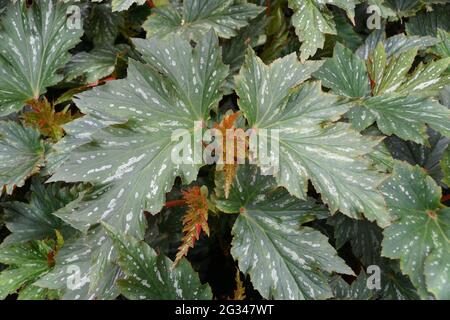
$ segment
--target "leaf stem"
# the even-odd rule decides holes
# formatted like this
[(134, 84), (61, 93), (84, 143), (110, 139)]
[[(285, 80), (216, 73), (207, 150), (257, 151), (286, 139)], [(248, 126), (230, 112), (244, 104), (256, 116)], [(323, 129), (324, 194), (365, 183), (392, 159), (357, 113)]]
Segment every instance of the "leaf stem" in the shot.
[(177, 206), (181, 206), (185, 205), (186, 201), (183, 199), (179, 199), (181, 200), (174, 200), (166, 202), (165, 205), (166, 208)]

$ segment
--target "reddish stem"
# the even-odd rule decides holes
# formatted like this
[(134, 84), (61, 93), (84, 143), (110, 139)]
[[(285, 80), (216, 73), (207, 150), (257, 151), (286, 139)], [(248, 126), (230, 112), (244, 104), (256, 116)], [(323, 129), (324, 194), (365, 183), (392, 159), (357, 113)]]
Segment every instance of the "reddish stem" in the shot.
[(93, 83), (90, 83), (85, 86), (88, 88), (95, 87), (101, 84), (103, 84), (109, 81), (116, 80), (117, 78), (113, 75), (108, 77), (107, 77), (103, 79), (97, 81)]
[(181, 206), (185, 205), (185, 200), (183, 199), (179, 199), (181, 200), (174, 200), (166, 202), (165, 205), (166, 208), (177, 206)]
[(448, 194), (443, 196), (442, 195), (441, 202), (444, 202), (450, 200), (450, 194)]
[(271, 4), (270, 0), (266, 0), (266, 16), (270, 16), (270, 8)]
[(147, 0), (146, 2), (149, 7), (151, 8), (155, 7), (155, 6), (152, 0)]

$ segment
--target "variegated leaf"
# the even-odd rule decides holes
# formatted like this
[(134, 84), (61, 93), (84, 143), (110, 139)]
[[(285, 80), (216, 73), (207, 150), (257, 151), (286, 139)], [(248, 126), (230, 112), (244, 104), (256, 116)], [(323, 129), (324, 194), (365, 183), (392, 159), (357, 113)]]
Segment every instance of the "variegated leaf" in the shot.
[(7, 11), (0, 21), (0, 115), (6, 115), (19, 110), (24, 106), (26, 101), (39, 98), (41, 94), (45, 93), (47, 87), (57, 84), (64, 77), (56, 72), (63, 67), (70, 57), (68, 50), (72, 48), (78, 43), (82, 33), (82, 29), (70, 28), (67, 19), (67, 9), (70, 3), (54, 0), (48, 0), (34, 1), (31, 7), (27, 8), (26, 0), (14, 1), (8, 6)]
[[(117, 253), (113, 246), (112, 242), (106, 234), (102, 227), (99, 226), (90, 230), (86, 236), (73, 238), (65, 242), (63, 247), (58, 253), (55, 259), (55, 267), (47, 274), (34, 283), (37, 287), (55, 290), (62, 292), (61, 299), (66, 300), (107, 300), (114, 299), (119, 295), (119, 291), (115, 281), (123, 274), (115, 263), (117, 257)], [(70, 210), (70, 207), (68, 207), (62, 210)]]
[(339, 43), (337, 43), (334, 49), (333, 57), (326, 60), (322, 67), (318, 71), (314, 73), (314, 76), (322, 81), (323, 85), (333, 90), (334, 93), (344, 96), (354, 98), (364, 97), (370, 93), (370, 84), (365, 63), (348, 49)]
[(136, 3), (136, 4), (141, 5), (145, 3), (147, 1), (145, 0), (112, 0), (112, 10), (115, 11), (123, 11), (129, 9), (131, 6), (132, 5)]
[(376, 48), (381, 41), (384, 46), (386, 51), (387, 57), (393, 57), (413, 49), (422, 50), (437, 44), (439, 40), (430, 36), (406, 36), (403, 34), (393, 36), (386, 39), (384, 29), (380, 29), (372, 32), (366, 39), (364, 44), (355, 51), (356, 55), (362, 59), (367, 60), (369, 56)]
[[(51, 181), (91, 181), (105, 186), (79, 205), (77, 213), (63, 218), (84, 232), (92, 225), (101, 221), (106, 221), (117, 229), (140, 238), (143, 236), (143, 225), (142, 210), (158, 213), (164, 202), (165, 193), (171, 189), (175, 178), (180, 175), (185, 183), (189, 183), (195, 179), (200, 165), (194, 161), (193, 132), (202, 128), (195, 128), (195, 121), (206, 121), (209, 116), (209, 111), (216, 106), (222, 95), (219, 90), (227, 75), (228, 68), (222, 63), (217, 39), (211, 31), (193, 51), (188, 42), (175, 35), (162, 41), (156, 38), (149, 40), (136, 39), (135, 43), (147, 64), (131, 61), (127, 79), (110, 82), (106, 85), (80, 95), (76, 101), (77, 105), (83, 112), (108, 121), (124, 122), (123, 125), (111, 126), (92, 135), (93, 143), (81, 147), (73, 152), (69, 160), (52, 176)], [(178, 164), (172, 161), (172, 152), (180, 142), (171, 136), (184, 129), (176, 138), (187, 139), (187, 146), (192, 156)]]
[(296, 33), (302, 43), (301, 49), (300, 59), (304, 61), (315, 54), (317, 50), (323, 48), (325, 40), (325, 34), (336, 34), (336, 27), (331, 13), (325, 4), (331, 4), (339, 7), (345, 10), (349, 18), (354, 22), (354, 10), (356, 1), (352, 0), (330, 0), (325, 3), (319, 0), (289, 0), (289, 7), (294, 10), (294, 14), (292, 17), (292, 24), (294, 25)]
[(124, 278), (117, 280), (122, 294), (129, 299), (134, 300), (208, 300), (212, 299), (212, 294), (209, 285), (201, 285), (198, 275), (194, 271), (187, 260), (183, 259), (175, 268), (171, 268), (172, 261), (166, 257), (155, 252), (149, 245), (130, 236), (124, 235), (111, 228), (106, 226), (108, 235), (112, 238), (119, 255), (118, 262), (124, 273)]
[[(364, 101), (361, 108), (369, 114), (368, 116), (363, 113), (358, 113), (354, 110), (350, 117), (353, 125), (359, 129), (363, 129), (370, 125), (376, 121), (379, 129), (386, 135), (390, 135), (394, 134), (403, 139), (413, 141), (420, 144), (427, 144), (426, 125), (446, 136), (450, 136), (450, 110), (436, 102), (429, 99), (412, 95), (404, 96), (396, 94), (387, 94), (370, 98)], [(365, 120), (361, 119), (365, 116)]]
[(437, 299), (449, 299), (450, 289), (448, 280), (450, 273), (450, 209), (440, 204), (441, 190), (431, 178), (427, 176), (421, 168), (400, 163), (395, 166), (393, 175), (383, 184), (381, 188), (386, 198), (386, 202), (392, 214), (398, 218), (392, 225), (385, 229), (383, 233), (384, 237), (382, 244), (382, 255), (394, 259), (400, 259), (400, 266), (403, 273), (409, 276), (412, 282), (418, 289), (421, 296), (425, 299), (430, 291)]
[[(9, 295), (20, 291), (19, 298), (20, 300), (23, 290), (30, 299), (28, 290), (38, 291), (34, 284), (36, 280), (45, 275), (51, 268), (48, 262), (48, 256), (52, 251), (52, 247), (50, 243), (43, 241), (33, 241), (35, 242), (20, 244), (14, 244), (0, 248), (0, 263), (10, 266), (7, 269), (0, 272), (0, 299), (3, 300)], [(38, 294), (37, 299), (41, 298), (43, 294)]]
[(104, 47), (96, 48), (88, 52), (81, 52), (72, 56), (65, 68), (65, 80), (70, 81), (80, 77), (83, 83), (93, 83), (109, 75), (114, 72), (116, 63), (119, 56), (125, 56), (129, 48), (126, 46), (106, 46)]
[(14, 188), (23, 186), (27, 178), (40, 170), (40, 167), (44, 165), (44, 156), (45, 150), (43, 141), (40, 138), (39, 132), (31, 128), (26, 128), (15, 122), (2, 122), (0, 124), (0, 187), (10, 194), (13, 192)]
[(370, 221), (377, 220), (378, 225), (385, 226), (389, 224), (389, 215), (385, 212), (383, 199), (376, 189), (384, 176), (371, 169), (371, 162), (364, 158), (378, 143), (378, 139), (363, 136), (352, 130), (347, 123), (335, 123), (350, 107), (335, 96), (323, 93), (319, 83), (309, 83), (293, 89), (320, 65), (313, 62), (303, 64), (299, 63), (293, 54), (278, 60), (269, 66), (264, 65), (250, 50), (237, 81), (237, 92), (239, 96), (239, 106), (252, 128), (267, 129), (269, 138), (273, 129), (278, 131), (279, 153), (279, 167), (274, 173), (279, 185), (286, 187), (290, 193), (300, 198), (305, 198), (309, 179), (332, 212), (339, 210), (351, 217), (358, 218), (363, 213)]
[(250, 3), (235, 4), (235, 0), (210, 0), (206, 1), (200, 0), (185, 0), (182, 7), (173, 6), (169, 4), (166, 6), (155, 8), (152, 15), (148, 19), (143, 26), (147, 33), (148, 38), (155, 36), (162, 37), (175, 33), (188, 40), (192, 39), (198, 42), (211, 28), (214, 29), (218, 36), (229, 39), (237, 34), (237, 30), (248, 25), (249, 20), (254, 18), (263, 11), (263, 8)]
[(330, 285), (332, 288), (334, 298), (338, 300), (371, 300), (377, 298), (377, 289), (369, 289), (367, 285), (367, 276), (364, 271), (361, 271), (357, 278), (350, 284), (346, 282), (343, 278), (339, 276), (335, 276), (331, 282)]
[(317, 218), (328, 216), (326, 209), (319, 205), (313, 200), (302, 201), (291, 196), (282, 188), (277, 187), (274, 177), (261, 175), (256, 166), (240, 165), (228, 199), (223, 198), (223, 187), (220, 177), (216, 178), (216, 192), (219, 198), (217, 202), (217, 207), (226, 212), (240, 212), (239, 216), (234, 224), (232, 232), (233, 236), (231, 252), (233, 256), (239, 263), (239, 268), (242, 272), (250, 274), (253, 285), (261, 294), (265, 298), (288, 299), (321, 299), (331, 297), (331, 290), (328, 284), (329, 279), (328, 275), (333, 271), (348, 274), (353, 274), (351, 270), (336, 253), (328, 242), (326, 237), (316, 230), (300, 225)]

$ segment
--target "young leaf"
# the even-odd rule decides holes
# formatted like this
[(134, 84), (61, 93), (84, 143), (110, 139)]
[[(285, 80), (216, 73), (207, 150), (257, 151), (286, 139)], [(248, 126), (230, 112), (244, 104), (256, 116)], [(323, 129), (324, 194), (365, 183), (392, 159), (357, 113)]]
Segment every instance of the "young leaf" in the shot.
[(187, 148), (193, 153), (192, 132), (202, 129), (196, 127), (196, 121), (206, 121), (212, 108), (216, 107), (222, 96), (219, 90), (227, 75), (227, 67), (222, 63), (217, 39), (211, 31), (193, 51), (188, 42), (175, 35), (163, 41), (156, 38), (149, 40), (136, 39), (135, 43), (147, 64), (131, 61), (127, 79), (114, 81), (78, 96), (77, 105), (85, 114), (92, 114), (99, 118), (110, 121), (127, 122), (126, 125), (109, 127), (92, 134), (91, 139), (95, 142), (75, 150), (68, 161), (53, 175), (50, 181), (90, 181), (102, 184), (109, 184), (99, 194), (86, 203), (73, 215), (66, 217), (83, 229), (102, 220), (125, 232), (131, 232), (137, 237), (143, 237), (143, 228), (142, 209), (156, 214), (163, 206), (165, 194), (171, 189), (176, 176), (181, 176), (184, 182), (189, 183), (195, 179), (200, 165), (191, 160), (177, 165), (172, 159), (172, 150), (181, 142), (172, 139), (173, 133), (182, 132), (180, 137), (188, 141)]
[(245, 289), (244, 285), (241, 279), (240, 272), (238, 269), (236, 272), (235, 282), (236, 280), (236, 287), (234, 291), (233, 296), (231, 299), (232, 300), (243, 300), (246, 298)]
[[(224, 187), (225, 193), (225, 197), (228, 198), (230, 187), (236, 173), (237, 160), (238, 160), (236, 156), (238, 153), (237, 147), (239, 143), (238, 137), (234, 135), (236, 128), (235, 123), (240, 115), (239, 111), (225, 115), (220, 123), (215, 123), (214, 128), (220, 131), (223, 137), (224, 137), (222, 149), (221, 160), (223, 164), (216, 164), (216, 170), (220, 171), (224, 171), (225, 175)], [(231, 161), (226, 158), (227, 151), (230, 144), (234, 151), (235, 156), (232, 163), (228, 163)], [(233, 134), (231, 139), (228, 138), (227, 133), (229, 129)], [(241, 141), (241, 143), (246, 143), (249, 141)]]
[(132, 237), (120, 233), (105, 225), (108, 234), (113, 240), (119, 254), (119, 258), (118, 262), (126, 277), (118, 280), (122, 294), (129, 299), (136, 300), (150, 299), (151, 300), (180, 300), (184, 299), (197, 300), (207, 300), (212, 298), (211, 290), (208, 285), (201, 285), (198, 275), (194, 271), (187, 260), (182, 260), (175, 269), (171, 268), (172, 262), (166, 257), (158, 254), (150, 247), (145, 242), (139, 241)]
[(238, 172), (233, 184), (229, 199), (220, 198), (223, 192), (219, 182), (215, 184), (220, 187), (215, 191), (219, 197), (217, 207), (226, 212), (240, 212), (232, 230), (233, 238), (231, 252), (234, 258), (238, 260), (240, 270), (246, 274), (250, 274), (253, 285), (264, 298), (289, 299), (322, 299), (331, 297), (331, 290), (328, 284), (328, 274), (334, 271), (347, 274), (354, 274), (351, 270), (337, 254), (328, 242), (327, 238), (316, 230), (300, 225), (316, 218), (327, 214), (323, 207), (315, 204), (313, 200), (301, 201), (291, 196), (281, 188), (277, 188), (274, 178), (261, 175), (255, 166), (239, 166)]
[(182, 243), (178, 249), (173, 266), (178, 265), (182, 258), (186, 256), (190, 248), (194, 247), (195, 243), (199, 238), (202, 230), (208, 237), (210, 232), (208, 224), (208, 205), (205, 193), (200, 187), (195, 186), (183, 192), (184, 199), (188, 208), (183, 218), (183, 229), (184, 235), (182, 239)]
[(26, 124), (36, 128), (43, 136), (48, 137), (54, 142), (61, 140), (64, 134), (63, 125), (81, 116), (79, 113), (73, 113), (67, 108), (57, 112), (54, 105), (52, 105), (45, 97), (41, 101), (34, 100), (29, 104), (33, 109), (24, 113), (23, 116)]
[[(89, 231), (86, 236), (69, 239), (55, 257), (55, 266), (50, 272), (35, 282), (36, 286), (53, 290), (57, 290), (61, 292), (61, 299), (66, 300), (91, 300), (98, 299), (103, 300), (114, 299), (119, 295), (119, 291), (115, 281), (122, 273), (118, 267), (114, 263), (117, 258), (117, 252), (113, 247), (113, 243), (106, 234), (102, 227), (98, 226)], [(66, 210), (71, 210), (70, 206)]]
[(170, 4), (166, 6), (155, 8), (152, 15), (148, 19), (143, 26), (147, 33), (147, 39), (154, 36), (163, 37), (175, 33), (188, 40), (200, 41), (212, 27), (219, 37), (228, 39), (237, 35), (237, 30), (247, 25), (249, 20), (253, 19), (265, 9), (250, 3), (235, 4), (233, 0), (210, 0), (206, 1), (200, 0), (185, 0), (182, 7), (175, 7)]
[(30, 8), (27, 7), (27, 1), (21, 0), (19, 1), (11, 1), (6, 13), (0, 21), (0, 115), (6, 115), (19, 110), (24, 106), (26, 101), (39, 98), (41, 94), (45, 93), (47, 87), (57, 84), (63, 77), (56, 72), (63, 67), (70, 57), (68, 50), (72, 48), (78, 43), (82, 33), (82, 29), (69, 29), (67, 22), (67, 9), (69, 4), (61, 1), (49, 0), (34, 1)]
[(339, 210), (351, 217), (358, 218), (362, 212), (370, 221), (377, 220), (378, 225), (385, 226), (389, 224), (389, 217), (384, 208), (384, 202), (376, 188), (383, 178), (379, 173), (372, 171), (370, 162), (364, 158), (378, 143), (377, 139), (362, 136), (351, 129), (349, 125), (344, 123), (335, 123), (348, 109), (350, 105), (342, 103), (338, 97), (322, 92), (319, 83), (307, 83), (296, 89), (292, 89), (318, 67), (317, 63), (299, 64), (293, 55), (277, 60), (269, 66), (264, 65), (250, 50), (238, 79), (236, 91), (239, 97), (239, 106), (252, 128), (263, 129), (274, 130), (278, 130), (279, 150), (279, 166), (275, 173), (278, 184), (287, 188), (290, 193), (300, 198), (305, 198), (309, 179), (320, 194), (324, 202), (328, 204), (331, 212)]
[(399, 218), (383, 232), (384, 238), (382, 244), (382, 255), (394, 259), (400, 259), (400, 266), (403, 273), (409, 276), (413, 284), (418, 288), (420, 295), (425, 299), (428, 295), (428, 291), (433, 293), (437, 299), (448, 299), (450, 291), (448, 280), (450, 265), (450, 209), (440, 205), (441, 190), (432, 179), (425, 174), (419, 167), (412, 167), (406, 164), (399, 163), (394, 166), (394, 174), (380, 187), (386, 198), (386, 202), (392, 214)]
[(43, 142), (40, 138), (40, 133), (31, 128), (24, 128), (20, 124), (13, 122), (8, 122), (0, 121), (0, 187), (7, 190), (5, 192), (11, 195), (15, 187), (20, 187), (24, 185), (26, 179), (40, 170), (40, 167), (44, 165), (44, 155), (45, 151)]

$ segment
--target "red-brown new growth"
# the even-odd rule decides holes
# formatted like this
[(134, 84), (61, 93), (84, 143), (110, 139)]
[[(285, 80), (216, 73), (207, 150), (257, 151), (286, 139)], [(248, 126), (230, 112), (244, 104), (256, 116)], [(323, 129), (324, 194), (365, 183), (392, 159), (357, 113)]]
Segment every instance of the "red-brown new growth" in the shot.
[(200, 187), (195, 186), (183, 192), (184, 201), (188, 207), (188, 209), (183, 219), (183, 231), (184, 235), (182, 239), (182, 243), (179, 248), (173, 266), (174, 268), (183, 257), (187, 255), (189, 249), (194, 247), (195, 243), (199, 238), (202, 230), (209, 236), (210, 232), (208, 224), (208, 205), (206, 197), (201, 191)]

